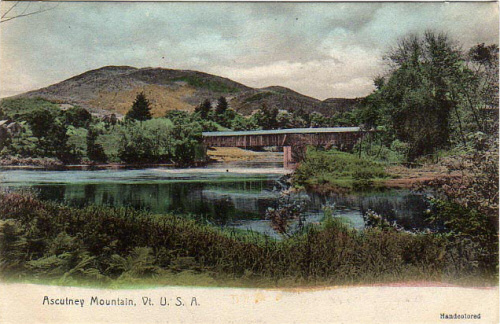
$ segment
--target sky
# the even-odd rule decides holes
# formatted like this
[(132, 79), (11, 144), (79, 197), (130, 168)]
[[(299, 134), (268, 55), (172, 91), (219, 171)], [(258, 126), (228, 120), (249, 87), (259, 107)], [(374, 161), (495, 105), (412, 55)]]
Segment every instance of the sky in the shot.
[[(108, 65), (127, 65), (137, 67), (158, 67), (201, 71), (225, 77), (252, 87), (279, 85), (322, 100), (333, 97), (355, 98), (368, 95), (374, 89), (373, 79), (387, 71), (387, 63), (382, 58), (398, 40), (411, 33), (422, 33), (428, 29), (446, 33), (465, 50), (478, 43), (498, 44), (498, 3), (449, 3), (196, 3), (76, 2), (42, 3), (22, 3), (8, 15), (42, 9), (52, 9), (41, 13), (0, 23), (0, 98), (50, 85), (86, 71)], [(2, 2), (2, 14), (13, 4)]]

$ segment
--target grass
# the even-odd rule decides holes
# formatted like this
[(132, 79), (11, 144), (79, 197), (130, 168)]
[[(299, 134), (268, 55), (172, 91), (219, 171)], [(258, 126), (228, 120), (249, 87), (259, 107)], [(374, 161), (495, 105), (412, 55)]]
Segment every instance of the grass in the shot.
[[(286, 287), (351, 284), (415, 280), (461, 280), (465, 278), (488, 278), (493, 283), (495, 275), (475, 266), (474, 253), (470, 253), (474, 246), (464, 242), (456, 244), (444, 236), (432, 234), (415, 234), (375, 229), (357, 231), (334, 219), (330, 219), (319, 226), (309, 226), (304, 232), (279, 242), (260, 234), (220, 229), (191, 220), (170, 215), (159, 215), (131, 209), (92, 206), (81, 209), (40, 201), (31, 194), (12, 192), (0, 193), (0, 267), (3, 281), (32, 282), (65, 285), (87, 285), (105, 287), (122, 287), (152, 285), (180, 285), (258, 287)], [(450, 256), (464, 256), (452, 262)]]
[(383, 165), (357, 157), (356, 155), (334, 150), (326, 151), (309, 148), (304, 161), (300, 163), (294, 175), (293, 179), (296, 186), (337, 188), (346, 190), (359, 189), (366, 189), (374, 186), (390, 177), (384, 170)]

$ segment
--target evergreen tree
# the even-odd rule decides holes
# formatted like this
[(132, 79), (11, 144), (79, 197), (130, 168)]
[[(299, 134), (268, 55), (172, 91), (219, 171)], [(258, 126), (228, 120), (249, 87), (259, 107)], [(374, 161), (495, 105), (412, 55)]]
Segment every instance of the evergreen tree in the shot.
[(212, 107), (211, 103), (209, 99), (207, 99), (197, 107), (195, 108), (195, 112), (199, 114), (202, 119), (208, 119), (209, 114), (212, 108)]
[(132, 107), (127, 113), (126, 116), (127, 119), (133, 119), (137, 120), (142, 121), (148, 120), (152, 118), (151, 111), (151, 105), (149, 101), (146, 97), (143, 92), (142, 92), (137, 95)]
[(220, 117), (225, 113), (228, 108), (228, 103), (225, 97), (223, 96), (221, 96), (218, 100), (218, 102), (216, 108), (216, 114), (219, 118)]

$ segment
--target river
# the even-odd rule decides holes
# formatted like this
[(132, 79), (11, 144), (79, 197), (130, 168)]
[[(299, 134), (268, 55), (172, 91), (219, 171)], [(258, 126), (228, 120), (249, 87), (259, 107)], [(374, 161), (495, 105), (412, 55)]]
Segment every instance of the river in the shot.
[[(84, 169), (57, 171), (30, 169), (0, 169), (1, 187), (16, 188), (30, 188), (36, 191), (41, 199), (61, 202), (78, 207), (90, 204), (114, 206), (128, 206), (158, 213), (171, 213), (190, 216), (215, 225), (244, 229), (249, 229), (277, 237), (264, 216), (268, 207), (276, 207), (280, 192), (285, 186), (281, 179), (285, 172), (282, 167), (282, 163), (220, 162), (205, 168), (189, 169), (156, 168), (138, 169), (129, 169), (109, 168), (89, 170)], [(303, 191), (294, 195), (292, 199), (304, 201), (306, 205), (304, 216), (307, 222), (320, 222), (323, 216), (322, 208), (326, 205), (334, 206), (334, 215), (340, 217), (354, 228), (364, 228), (363, 213), (369, 209), (387, 216), (406, 228), (420, 228), (425, 226), (422, 218), (423, 212), (427, 207), (421, 195), (405, 190), (385, 190), (344, 195), (333, 194), (325, 195)]]

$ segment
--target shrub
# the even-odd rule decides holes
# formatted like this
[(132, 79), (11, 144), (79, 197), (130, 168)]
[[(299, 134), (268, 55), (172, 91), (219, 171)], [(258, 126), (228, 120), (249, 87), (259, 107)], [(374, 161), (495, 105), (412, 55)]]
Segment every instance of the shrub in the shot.
[(374, 179), (388, 176), (381, 165), (377, 163), (359, 158), (355, 155), (334, 150), (326, 151), (322, 151), (312, 148), (308, 148), (304, 161), (300, 163), (294, 175), (294, 182), (299, 185), (306, 185), (327, 184), (345, 186), (353, 186), (354, 184), (361, 187), (371, 185)]

